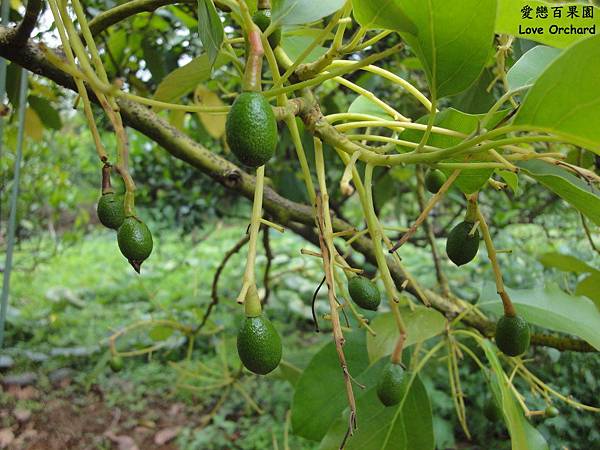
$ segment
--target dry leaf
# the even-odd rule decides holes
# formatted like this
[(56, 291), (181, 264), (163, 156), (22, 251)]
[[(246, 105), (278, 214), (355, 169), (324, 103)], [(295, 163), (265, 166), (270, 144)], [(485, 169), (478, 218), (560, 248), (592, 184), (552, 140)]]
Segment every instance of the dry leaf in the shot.
[(178, 434), (180, 430), (180, 427), (172, 427), (170, 428), (166, 428), (156, 433), (155, 438), (154, 436), (154, 441), (156, 445), (163, 445), (175, 438)]
[[(213, 138), (218, 139), (222, 137), (225, 131), (226, 115), (222, 113), (215, 114), (198, 112), (198, 117), (209, 134)], [(217, 94), (200, 84), (196, 89), (194, 95), (194, 101), (196, 105), (220, 107), (224, 105)]]
[(13, 431), (9, 428), (5, 428), (0, 430), (0, 449), (4, 449), (8, 447), (13, 441), (15, 437)]

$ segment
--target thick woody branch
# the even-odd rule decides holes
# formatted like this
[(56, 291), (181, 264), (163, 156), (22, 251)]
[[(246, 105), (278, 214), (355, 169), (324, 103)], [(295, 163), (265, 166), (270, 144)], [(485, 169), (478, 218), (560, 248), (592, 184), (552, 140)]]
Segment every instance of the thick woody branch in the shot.
[[(157, 116), (152, 110), (137, 103), (120, 98), (118, 104), (125, 123), (155, 141), (173, 156), (186, 162), (212, 178), (219, 183), (251, 200), (254, 193), (255, 178), (236, 165), (220, 156), (213, 153)], [(76, 90), (75, 82), (69, 75), (53, 66), (45, 57), (39, 45), (29, 40), (21, 46), (15, 46), (14, 36), (15, 30), (0, 26), (0, 56), (16, 63), (36, 74), (52, 80), (58, 84), (71, 90)], [(289, 228), (317, 245), (318, 239), (314, 227), (314, 210), (308, 205), (292, 202), (269, 187), (265, 187), (263, 204), (264, 208), (274, 221)], [(557, 337), (542, 335), (532, 335), (532, 344), (555, 347), (561, 350), (588, 351), (596, 351), (590, 345), (583, 341), (566, 337)], [(449, 318), (455, 317), (463, 311), (462, 307), (433, 291), (425, 289), (424, 293), (434, 308), (440, 311)], [(494, 323), (470, 312), (464, 316), (463, 323), (477, 329), (488, 337), (494, 334)], [(354, 249), (364, 255), (372, 264), (376, 261), (372, 241), (364, 236), (353, 242)], [(387, 259), (391, 274), (397, 286), (401, 286), (408, 277), (390, 256)], [(350, 224), (333, 215), (332, 224), (334, 232), (352, 229)], [(413, 294), (417, 293), (410, 284), (406, 290)], [(90, 92), (90, 98), (95, 101), (95, 97)]]
[(26, 41), (30, 36), (36, 24), (39, 15), (42, 9), (43, 4), (43, 0), (28, 0), (25, 13), (23, 19), (17, 28), (14, 37), (15, 41), (15, 45), (19, 45)]

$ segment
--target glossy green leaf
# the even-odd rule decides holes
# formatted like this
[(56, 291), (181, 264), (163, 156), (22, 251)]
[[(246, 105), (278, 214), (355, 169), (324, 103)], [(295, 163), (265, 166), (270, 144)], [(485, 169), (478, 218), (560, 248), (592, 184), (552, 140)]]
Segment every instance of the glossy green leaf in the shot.
[(561, 50), (546, 46), (541, 45), (533, 48), (525, 53), (510, 69), (507, 74), (509, 89), (512, 90), (534, 83), (548, 66), (560, 55)]
[[(498, 15), (496, 23), (496, 32), (515, 36), (536, 41), (548, 45), (561, 48), (566, 47), (574, 42), (583, 39), (590, 34), (584, 35), (569, 33), (552, 34), (550, 28), (553, 25), (561, 27), (588, 27), (596, 25), (596, 31), (600, 26), (600, 11), (597, 7), (593, 9), (593, 18), (582, 18), (582, 4), (573, 2), (569, 3), (561, 3), (562, 9), (562, 18), (555, 18), (552, 7), (557, 6), (556, 2), (533, 0), (498, 0)], [(520, 34), (520, 26), (522, 31), (528, 27), (533, 28), (543, 27), (543, 34)], [(537, 7), (546, 7), (548, 11), (548, 18), (536, 18), (536, 11)], [(579, 17), (573, 18), (567, 17), (568, 6), (576, 6)], [(524, 19), (522, 9), (527, 6), (532, 8), (531, 19)]]
[(43, 124), (47, 128), (58, 130), (62, 128), (62, 121), (59, 113), (46, 98), (37, 96), (29, 95), (28, 100), (29, 106), (35, 111)]
[[(376, 388), (371, 388), (357, 400), (357, 417), (359, 425), (353, 436), (349, 436), (345, 450), (433, 450), (435, 446), (433, 430), (432, 411), (428, 394), (419, 377), (415, 377), (404, 402), (392, 407), (384, 407), (379, 400), (376, 393)], [(348, 422), (347, 413), (334, 423), (321, 443), (319, 450), (337, 450), (347, 429)]]
[(519, 187), (519, 182), (518, 175), (513, 172), (506, 170), (497, 170), (496, 172), (504, 181), (510, 188), (514, 193), (518, 195), (521, 193), (521, 189)]
[(401, 32), (402, 36), (423, 63), (433, 94), (438, 98), (456, 94), (466, 89), (478, 79), (492, 52), (496, 11), (496, 0), (455, 0), (451, 2), (444, 0), (406, 0), (399, 2), (410, 20), (415, 24), (418, 33)]
[(577, 286), (575, 292), (576, 295), (581, 295), (585, 296), (589, 298), (595, 303), (596, 307), (600, 309), (600, 272), (594, 272), (582, 280)]
[(363, 96), (359, 95), (351, 104), (348, 109), (348, 113), (362, 114), (366, 114), (379, 117), (385, 120), (392, 120), (392, 116), (387, 112), (380, 106)]
[(198, 0), (198, 30), (204, 49), (208, 55), (209, 65), (212, 67), (219, 53), (224, 37), (224, 31), (222, 23), (214, 5), (213, 0)]
[[(281, 46), (289, 57), (294, 61), (299, 57), (302, 53), (314, 40), (312, 37), (289, 35), (283, 34)], [(323, 55), (326, 51), (326, 49), (320, 46), (316, 46), (304, 60), (305, 63), (309, 63), (314, 61)]]
[[(600, 351), (600, 312), (589, 298), (578, 296), (572, 296), (564, 292), (554, 285), (524, 290), (506, 289), (519, 315), (523, 316), (530, 323), (555, 331), (575, 335), (585, 340)], [(482, 289), (479, 304), (482, 309), (498, 314), (502, 313), (502, 304), (496, 292), (495, 284), (486, 283)]]
[[(154, 95), (154, 99), (161, 101), (168, 102), (176, 101), (181, 97), (190, 93), (195, 89), (197, 85), (205, 81), (210, 77), (211, 71), (211, 66), (207, 53), (195, 58), (187, 64), (174, 70), (165, 77), (159, 85)], [(214, 67), (219, 67), (225, 63), (225, 58), (218, 57)]]
[(526, 418), (509, 384), (493, 345), (490, 341), (486, 340), (483, 343), (483, 349), (492, 369), (492, 373), (488, 380), (490, 383), (492, 393), (496, 399), (497, 403), (501, 408), (510, 436), (513, 450), (549, 450), (548, 445), (544, 438), (531, 424)]
[(344, 5), (345, 0), (279, 0), (272, 3), (273, 7), (273, 20), (278, 22), (283, 25), (294, 25), (310, 23), (334, 13)]
[[(416, 306), (413, 311), (407, 307), (400, 308), (402, 316), (407, 327), (407, 339), (404, 346), (409, 346), (419, 342), (423, 342), (444, 332), (446, 325), (446, 320), (443, 315), (436, 310), (422, 306)], [(398, 329), (392, 314), (393, 313), (377, 314), (371, 325), (377, 336), (367, 335), (367, 349), (370, 361), (374, 362), (387, 355), (392, 353), (398, 337)]]
[(550, 252), (542, 255), (537, 259), (546, 267), (555, 268), (562, 271), (578, 273), (585, 273), (596, 272), (597, 270), (575, 257), (555, 252)]
[(365, 28), (370, 29), (386, 29), (400, 32), (404, 31), (412, 34), (416, 34), (417, 30), (413, 22), (407, 16), (404, 11), (400, 0), (352, 0), (353, 12), (356, 21)]
[[(321, 349), (313, 358), (305, 370), (296, 385), (292, 406), (292, 425), (294, 433), (311, 440), (319, 441), (326, 433), (330, 426), (341, 413), (347, 405), (347, 400), (343, 376), (334, 343), (330, 342)], [(349, 372), (360, 381), (360, 374), (365, 371), (369, 363), (365, 346), (365, 339), (364, 332), (345, 333), (346, 341), (344, 348)]]
[(598, 75), (600, 71), (600, 35), (577, 42), (556, 58), (538, 79), (525, 98), (514, 120), (514, 125), (532, 126), (536, 128), (565, 138), (570, 142), (591, 149), (600, 155), (600, 89), (598, 89)]
[[(462, 133), (468, 135), (477, 129), (480, 121), (484, 115), (477, 115), (467, 114), (452, 108), (448, 108), (438, 113), (435, 118), (434, 125)], [(464, 170), (455, 181), (454, 185), (466, 194), (474, 193), (481, 188), (492, 174), (494, 169), (477, 169), (475, 170)], [(464, 138), (432, 133), (429, 138), (428, 145), (441, 148), (447, 148), (458, 144), (464, 140)], [(407, 130), (400, 135), (400, 139), (407, 140), (413, 142), (420, 142), (423, 132), (416, 130)], [(492, 127), (502, 119), (509, 111), (501, 111), (496, 113), (488, 126)], [(443, 162), (464, 162), (465, 158), (451, 158)], [(417, 123), (428, 123), (428, 115), (419, 119)], [(454, 170), (444, 170), (448, 176)], [(468, 161), (478, 161), (473, 158)]]
[(523, 172), (535, 179), (548, 189), (554, 192), (591, 220), (597, 225), (600, 225), (600, 197), (594, 189), (571, 173), (554, 165), (537, 160), (522, 162), (517, 164)]

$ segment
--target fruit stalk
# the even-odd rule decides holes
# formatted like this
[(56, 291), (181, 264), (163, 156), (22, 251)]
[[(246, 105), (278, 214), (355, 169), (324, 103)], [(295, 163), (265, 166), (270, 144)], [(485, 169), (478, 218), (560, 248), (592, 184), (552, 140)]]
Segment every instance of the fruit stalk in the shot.
[(393, 361), (397, 362), (401, 361), (403, 347), (406, 337), (406, 327), (401, 316), (397, 302), (395, 285), (388, 267), (384, 253), (382, 243), (382, 229), (374, 210), (372, 191), (372, 181), (373, 165), (367, 164), (365, 170), (364, 191), (361, 196), (361, 190), (359, 190), (359, 197), (361, 197), (361, 203), (366, 217), (367, 225), (373, 244), (376, 261), (384, 284), (388, 299), (399, 333), (395, 349), (392, 355)]
[(111, 166), (108, 164), (104, 164), (102, 168), (102, 183), (101, 187), (102, 189), (102, 194), (104, 194), (113, 193), (114, 191), (112, 187), (110, 178), (111, 170)]
[(262, 207), (264, 184), (264, 179), (265, 167), (261, 166), (257, 168), (256, 177), (256, 181), (253, 204), (252, 214), (249, 232), (250, 236), (247, 260), (243, 278), (243, 285), (237, 300), (238, 303), (243, 304), (250, 289), (255, 283), (255, 264), (257, 243), (262, 214)]
[(479, 208), (475, 205), (476, 216), (486, 247), (488, 254), (494, 273), (497, 292), (502, 301), (504, 310), (504, 315), (508, 317), (516, 317), (516, 311), (508, 294), (505, 290), (501, 270), (497, 259), (497, 255), (486, 221)]

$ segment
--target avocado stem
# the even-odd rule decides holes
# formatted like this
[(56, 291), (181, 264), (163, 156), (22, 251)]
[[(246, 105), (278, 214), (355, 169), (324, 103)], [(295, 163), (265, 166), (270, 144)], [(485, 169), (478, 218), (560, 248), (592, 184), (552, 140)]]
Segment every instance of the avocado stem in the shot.
[(262, 90), (261, 82), (262, 70), (262, 66), (264, 54), (264, 50), (260, 35), (261, 33), (259, 27), (253, 24), (247, 35), (249, 50), (242, 83), (242, 91), (259, 92)]
[(244, 308), (246, 317), (255, 317), (260, 316), (262, 312), (262, 308), (260, 298), (255, 284), (251, 284), (249, 288), (244, 302)]
[(110, 176), (111, 172), (111, 168), (110, 164), (107, 163), (103, 165), (102, 170), (102, 195), (110, 193), (114, 193), (114, 191), (111, 184)]
[(513, 304), (508, 294), (505, 289), (501, 270), (497, 258), (497, 254), (485, 219), (480, 210), (475, 202), (475, 208), (476, 218), (479, 223), (479, 227), (485, 243), (487, 251), (494, 273), (497, 292), (503, 302), (504, 315), (508, 317), (513, 317), (517, 315)]
[(269, 0), (258, 0), (257, 9), (262, 10), (271, 9), (271, 1)]

